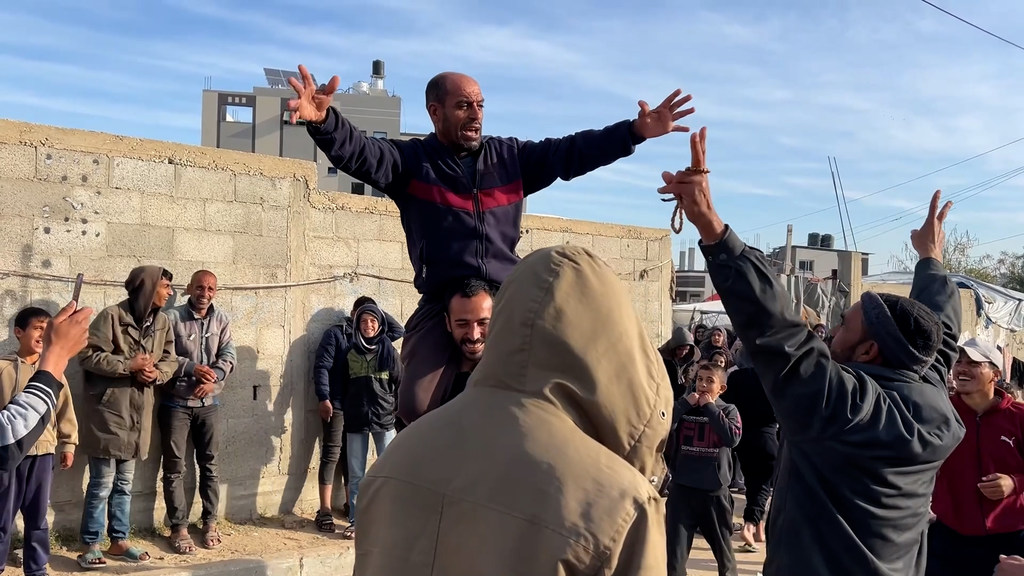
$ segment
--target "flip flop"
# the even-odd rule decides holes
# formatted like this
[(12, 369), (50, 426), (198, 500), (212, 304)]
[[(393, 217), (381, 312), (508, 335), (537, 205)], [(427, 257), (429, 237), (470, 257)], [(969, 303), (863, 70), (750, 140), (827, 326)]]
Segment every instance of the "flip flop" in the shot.
[[(128, 563), (138, 564), (142, 564), (150, 562), (152, 558), (149, 553), (135, 546), (130, 546), (123, 554), (119, 555), (107, 552), (107, 555), (111, 557)], [(144, 559), (141, 558), (144, 555), (148, 557)]]
[(755, 553), (760, 551), (760, 548), (754, 544), (744, 543), (737, 547), (737, 552), (746, 553)]
[(77, 562), (83, 569), (90, 570), (95, 570), (105, 568), (107, 564), (102, 551), (98, 549), (91, 549), (86, 552), (77, 556)]

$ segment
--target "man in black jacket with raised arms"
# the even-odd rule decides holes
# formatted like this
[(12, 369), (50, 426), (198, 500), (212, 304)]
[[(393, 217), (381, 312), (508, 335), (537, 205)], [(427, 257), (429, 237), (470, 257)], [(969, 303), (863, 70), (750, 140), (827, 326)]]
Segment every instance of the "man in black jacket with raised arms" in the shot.
[(339, 170), (384, 192), (399, 208), (410, 260), (415, 271), (414, 284), (422, 297), (418, 307), (408, 320), (401, 354), (405, 374), (399, 394), (399, 414), (407, 424), (438, 405), (447, 394), (457, 368), (451, 361), (451, 340), (445, 324), (446, 292), (471, 277), (501, 285), (519, 259), (515, 251), (519, 239), (524, 197), (550, 185), (557, 179), (570, 180), (632, 154), (636, 145), (649, 138), (689, 129), (674, 123), (693, 112), (693, 108), (679, 109), (692, 99), (676, 90), (653, 110), (641, 100), (638, 117), (595, 130), (586, 130), (560, 138), (550, 138), (537, 142), (482, 135), (484, 100), (478, 83), (467, 75), (444, 71), (429, 81), (425, 92), (427, 109), (435, 131), (423, 139), (398, 140), (367, 137), (330, 105), (339, 83), (337, 75), (319, 90), (304, 66), (298, 66), (302, 81), (288, 79), (298, 97), (288, 102), (292, 122), (304, 121), (315, 143)]
[(846, 312), (829, 348), (803, 323), (761, 251), (745, 246), (736, 234), (722, 222), (712, 206), (704, 160), (704, 129), (691, 137), (692, 162), (688, 170), (663, 174), (666, 185), (658, 191), (674, 195), (699, 233), (710, 276), (774, 408), (784, 436), (773, 506), (768, 519), (766, 576), (853, 574), (860, 576), (921, 576), (924, 572), (928, 506), (938, 468), (963, 437), (964, 427), (947, 399), (946, 377), (957, 355), (957, 340), (961, 326), (959, 295), (942, 266), (943, 223), (952, 203), (939, 209), (941, 191), (934, 194), (925, 224), (910, 235), (919, 256), (910, 298), (867, 292)]

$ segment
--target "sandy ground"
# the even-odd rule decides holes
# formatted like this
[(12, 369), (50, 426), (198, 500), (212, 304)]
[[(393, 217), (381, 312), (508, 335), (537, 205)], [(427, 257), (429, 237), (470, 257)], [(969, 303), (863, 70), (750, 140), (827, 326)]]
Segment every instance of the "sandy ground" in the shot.
[[(201, 534), (198, 527), (192, 526), (192, 536), (199, 547), (197, 554), (190, 556), (175, 555), (167, 540), (167, 531), (133, 538), (133, 543), (150, 552), (153, 561), (143, 565), (135, 565), (109, 559), (106, 569), (91, 572), (99, 574), (137, 574), (164, 568), (197, 567), (202, 564), (238, 558), (258, 558), (289, 550), (317, 548), (327, 546), (353, 546), (351, 542), (340, 539), (340, 530), (344, 525), (344, 521), (337, 521), (339, 533), (331, 535), (317, 532), (311, 518), (291, 518), (264, 519), (248, 525), (224, 524), (221, 528), (223, 544), (213, 551), (201, 548)], [(85, 572), (77, 565), (76, 556), (80, 551), (72, 542), (70, 548), (60, 544), (51, 552), (50, 573), (54, 575), (79, 574)], [(698, 536), (688, 567), (689, 574), (697, 576), (717, 576), (716, 564), (704, 540)], [(736, 553), (740, 574), (752, 576), (762, 569), (764, 554), (763, 550), (758, 553)], [(739, 495), (736, 499), (737, 522), (745, 500)], [(10, 567), (4, 573), (23, 576), (21, 569)], [(733, 542), (738, 545), (741, 541), (736, 534)]]

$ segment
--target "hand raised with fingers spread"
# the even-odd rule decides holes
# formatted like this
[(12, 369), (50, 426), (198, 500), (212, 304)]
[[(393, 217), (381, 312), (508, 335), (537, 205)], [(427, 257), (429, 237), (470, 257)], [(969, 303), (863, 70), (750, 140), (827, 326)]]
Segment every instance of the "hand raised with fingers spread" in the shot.
[(642, 100), (638, 102), (640, 109), (637, 119), (633, 122), (634, 130), (638, 135), (648, 139), (658, 137), (673, 132), (689, 132), (689, 127), (675, 124), (677, 121), (691, 114), (696, 110), (692, 107), (680, 110), (681, 107), (692, 100), (692, 95), (687, 95), (680, 97), (682, 91), (678, 89), (672, 93), (659, 105), (652, 110), (646, 102)]
[(921, 259), (928, 258), (934, 258), (941, 263), (943, 259), (943, 251), (945, 240), (944, 222), (954, 202), (948, 201), (939, 210), (939, 205), (941, 198), (942, 190), (936, 190), (931, 200), (928, 214), (923, 225), (918, 229), (914, 229), (911, 233), (911, 242)]
[(339, 77), (335, 75), (330, 80), (323, 88), (318, 88), (315, 84), (312, 76), (304, 65), (299, 65), (298, 70), (303, 83), (292, 77), (288, 78), (288, 83), (296, 93), (298, 97), (288, 101), (287, 109), (293, 112), (290, 123), (295, 124), (298, 119), (315, 124), (322, 124), (326, 118), (326, 113), (332, 101), (334, 94), (340, 83)]

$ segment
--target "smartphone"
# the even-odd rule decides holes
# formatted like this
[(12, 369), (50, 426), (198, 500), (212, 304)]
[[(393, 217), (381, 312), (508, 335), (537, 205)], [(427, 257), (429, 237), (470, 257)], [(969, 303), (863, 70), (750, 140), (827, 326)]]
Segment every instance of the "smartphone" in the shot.
[(83, 273), (78, 273), (74, 286), (72, 300), (76, 302), (76, 309), (80, 307), (80, 297), (82, 285), (83, 285), (84, 277)]

